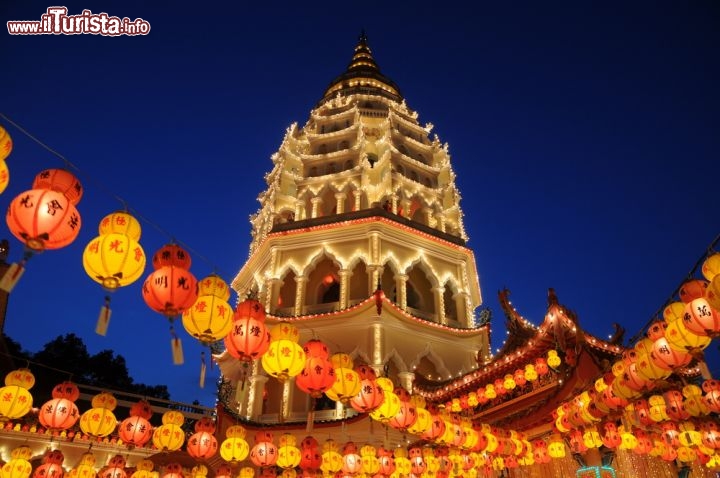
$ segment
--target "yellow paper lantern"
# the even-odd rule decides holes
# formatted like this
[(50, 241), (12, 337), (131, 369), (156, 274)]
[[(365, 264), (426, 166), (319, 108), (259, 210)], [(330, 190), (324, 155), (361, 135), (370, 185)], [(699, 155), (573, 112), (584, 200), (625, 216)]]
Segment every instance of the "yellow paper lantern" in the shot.
[(138, 220), (128, 213), (123, 211), (118, 211), (105, 216), (101, 221), (99, 227), (99, 235), (116, 234), (126, 235), (135, 241), (139, 241), (141, 236), (142, 229)]
[(0, 195), (6, 189), (9, 183), (10, 178), (9, 169), (4, 159), (0, 161)]
[(82, 414), (80, 418), (80, 427), (82, 431), (88, 435), (95, 437), (106, 437), (116, 429), (117, 421), (113, 411), (117, 404), (116, 399), (110, 393), (104, 392), (93, 397), (92, 402), (93, 407)]
[(705, 349), (710, 343), (712, 339), (706, 336), (700, 336), (693, 333), (686, 328), (682, 320), (676, 320), (671, 323), (669, 323), (665, 335), (665, 337), (671, 348), (686, 352), (693, 352)]
[(0, 418), (5, 419), (14, 419), (22, 417), (31, 410), (33, 402), (33, 398), (29, 391), (34, 384), (35, 380), (33, 375), (28, 368), (22, 368), (11, 372), (6, 375), (5, 381), (6, 386), (0, 388)]
[(12, 139), (7, 130), (0, 126), (0, 160), (4, 161), (8, 157), (12, 150), (13, 144)]
[[(701, 270), (702, 275), (709, 281), (712, 281), (720, 272), (720, 252), (717, 252), (708, 256), (703, 263)], [(0, 147), (1, 145), (1, 138), (0, 140)]]
[(220, 455), (224, 461), (232, 463), (238, 463), (246, 459), (249, 453), (249, 445), (245, 439), (241, 438), (227, 438), (221, 443), (220, 450)]
[(146, 262), (145, 254), (139, 243), (127, 235), (114, 233), (97, 236), (86, 247), (83, 254), (83, 265), (89, 277), (103, 286), (106, 290), (113, 291), (119, 287), (129, 285), (142, 276)]
[(282, 382), (301, 373), (305, 366), (306, 355), (302, 347), (296, 342), (287, 339), (271, 340), (266, 352), (263, 355), (261, 361), (263, 368), (268, 374), (276, 378)]
[(175, 451), (181, 448), (185, 441), (185, 433), (181, 427), (185, 419), (184, 415), (178, 411), (168, 411), (163, 414), (162, 419), (163, 424), (154, 430), (152, 440), (154, 445), (159, 449), (165, 451)]
[(278, 457), (276, 463), (277, 466), (284, 469), (291, 469), (299, 465), (301, 458), (301, 454), (299, 448), (296, 447), (296, 439), (292, 434), (286, 433), (280, 437), (280, 445), (278, 448)]
[(401, 406), (399, 397), (394, 392), (385, 390), (384, 395), (384, 400), (381, 405), (370, 413), (371, 418), (377, 421), (386, 422), (396, 415)]
[(182, 324), (187, 332), (202, 343), (206, 344), (210, 344), (222, 339), (230, 333), (232, 327), (233, 317), (233, 308), (223, 299), (213, 295), (199, 295), (193, 306), (183, 312), (182, 319)]
[(14, 449), (11, 453), (11, 459), (0, 468), (0, 478), (28, 478), (32, 471), (32, 465), (28, 460), (32, 457), (33, 451), (28, 447), (23, 445)]

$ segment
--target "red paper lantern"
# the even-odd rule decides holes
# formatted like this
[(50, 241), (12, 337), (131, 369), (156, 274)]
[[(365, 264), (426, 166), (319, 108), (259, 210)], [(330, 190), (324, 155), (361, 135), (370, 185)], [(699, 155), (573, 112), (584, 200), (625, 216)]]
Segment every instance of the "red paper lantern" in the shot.
[(143, 298), (148, 306), (155, 311), (169, 317), (174, 317), (180, 315), (194, 304), (198, 296), (198, 287), (196, 278), (190, 271), (174, 266), (163, 266), (151, 273), (144, 282), (142, 289)]
[(54, 387), (51, 393), (53, 398), (62, 398), (67, 399), (73, 402), (77, 400), (80, 396), (80, 392), (76, 384), (70, 381), (66, 381), (59, 384)]
[(12, 200), (8, 208), (6, 216), (6, 221), (12, 234), (26, 245), (30, 250), (38, 252), (48, 249), (57, 249), (67, 246), (75, 240), (81, 228), (81, 220), (80, 215), (75, 206), (65, 195), (56, 191), (40, 189), (34, 189), (23, 192)]
[(262, 356), (268, 350), (271, 339), (270, 333), (265, 323), (265, 314), (264, 309), (258, 301), (253, 299), (247, 299), (239, 303), (234, 313), (232, 327), (230, 333), (225, 337), (224, 341), (227, 351), (234, 357), (243, 361), (249, 362)]
[(680, 288), (678, 293), (680, 298), (683, 303), (687, 304), (692, 301), (705, 295), (705, 291), (707, 286), (707, 282), (703, 280), (699, 279), (692, 279), (683, 283)]
[(189, 455), (194, 458), (205, 459), (210, 458), (216, 454), (218, 450), (218, 443), (215, 437), (210, 433), (206, 431), (199, 431), (189, 437), (186, 450)]
[(357, 395), (350, 399), (350, 404), (352, 408), (362, 413), (370, 412), (382, 405), (384, 398), (384, 390), (377, 384), (375, 380), (365, 379), (361, 381), (360, 390)]
[(683, 323), (686, 329), (698, 335), (705, 336), (716, 336), (720, 330), (720, 313), (712, 308), (708, 301), (703, 297), (699, 297), (694, 299), (686, 304), (685, 311), (683, 318)]
[(142, 416), (136, 415), (127, 418), (121, 422), (118, 428), (118, 433), (121, 440), (125, 443), (140, 447), (146, 444), (153, 437), (153, 428), (149, 421)]
[(166, 266), (171, 266), (178, 267), (182, 269), (189, 270), (191, 265), (191, 257), (182, 247), (176, 244), (167, 244), (162, 247), (153, 255), (152, 262), (153, 268), (156, 270)]
[(32, 185), (32, 189), (44, 189), (59, 192), (67, 197), (73, 205), (77, 205), (82, 197), (83, 193), (83, 189), (78, 179), (71, 173), (64, 169), (47, 169), (37, 174)]
[(670, 370), (689, 364), (692, 359), (692, 357), (690, 353), (671, 347), (665, 337), (661, 337), (655, 340), (650, 356), (650, 360), (658, 367), (668, 370)]
[(305, 365), (301, 373), (295, 377), (295, 384), (304, 392), (315, 398), (319, 398), (325, 392), (331, 388), (335, 382), (335, 370), (332, 364), (326, 357), (318, 356), (306, 357)]
[(144, 418), (148, 420), (152, 417), (153, 413), (150, 403), (146, 400), (142, 399), (137, 402), (130, 407), (129, 416), (139, 416)]
[(38, 417), (41, 424), (45, 427), (52, 430), (65, 430), (75, 425), (80, 416), (79, 411), (74, 402), (65, 398), (53, 398), (45, 403), (40, 409), (38, 413)]
[(319, 357), (327, 359), (330, 357), (328, 346), (323, 342), (317, 339), (311, 339), (304, 344), (303, 348), (308, 358), (313, 357)]
[(254, 445), (250, 452), (250, 459), (255, 466), (262, 467), (267, 467), (275, 465), (277, 458), (277, 447), (271, 442), (265, 440)]

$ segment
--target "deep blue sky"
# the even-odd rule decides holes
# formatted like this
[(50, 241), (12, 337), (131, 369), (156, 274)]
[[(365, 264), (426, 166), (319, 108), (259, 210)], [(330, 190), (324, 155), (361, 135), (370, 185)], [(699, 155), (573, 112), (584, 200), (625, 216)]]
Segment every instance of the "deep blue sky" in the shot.
[[(346, 68), (361, 28), (366, 30), (373, 53), (383, 72), (399, 85), (408, 103), (450, 147), (471, 246), (475, 251), (485, 302), (494, 312), (493, 345), (500, 346), (505, 334), (496, 291), (507, 285), (515, 305), (531, 321), (539, 323), (545, 310), (547, 287), (554, 287), (561, 302), (577, 312), (582, 326), (599, 337), (610, 334), (612, 321), (625, 325), (628, 338), (641, 330), (720, 231), (718, 204), (720, 108), (720, 12), (717, 2), (490, 2), (470, 7), (448, 2), (419, 3), (305, 2), (98, 2), (89, 0), (64, 4), (73, 15), (85, 9), (133, 19), (141, 17), (152, 24), (149, 36), (111, 38), (92, 35), (20, 37), (6, 34), (6, 20), (38, 20), (50, 4), (33, 1), (5, 1), (0, 5), (2, 70), (0, 77), (0, 110), (78, 166), (87, 193), (78, 206), (84, 222), (79, 239), (71, 246), (34, 257), (11, 298), (5, 331), (32, 352), (61, 333), (73, 332), (84, 338), (92, 354), (108, 347), (126, 358), (135, 381), (169, 385), (173, 399), (213, 404), (213, 378), (202, 391), (196, 386), (200, 351), (183, 331), (186, 365), (171, 365), (167, 319), (149, 310), (140, 297), (141, 280), (113, 294), (113, 318), (106, 338), (94, 335), (94, 327), (103, 292), (82, 270), (81, 255), (103, 216), (122, 207), (115, 195), (148, 220), (141, 242), (148, 256), (173, 238), (191, 248), (194, 274), (200, 279), (215, 269), (229, 282), (248, 256), (249, 216), (257, 210), (256, 198), (287, 126), (296, 121), (302, 124), (330, 81)], [(37, 171), (64, 164), (1, 120), (16, 142), (8, 162), (11, 184), (0, 198), (3, 207), (30, 185)], [(21, 255), (20, 243), (11, 237), (12, 261)]]

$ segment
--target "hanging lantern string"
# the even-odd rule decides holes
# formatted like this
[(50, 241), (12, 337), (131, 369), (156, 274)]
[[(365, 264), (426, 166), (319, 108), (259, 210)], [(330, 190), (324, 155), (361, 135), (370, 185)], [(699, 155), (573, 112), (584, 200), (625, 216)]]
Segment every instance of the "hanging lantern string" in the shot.
[(639, 341), (654, 321), (661, 317), (664, 309), (672, 302), (675, 301), (678, 296), (680, 289), (685, 281), (693, 278), (707, 257), (715, 252), (720, 244), (720, 234), (718, 234), (710, 244), (702, 255), (698, 259), (690, 270), (685, 278), (674, 290), (669, 297), (651, 317), (646, 324), (642, 327), (638, 333), (629, 340), (629, 344), (634, 344)]
[(0, 111), (0, 117), (32, 141), (56, 157), (63, 161), (67, 169), (72, 169), (85, 180), (87, 179), (106, 194), (121, 204), (123, 210), (128, 212), (140, 220), (149, 225), (178, 245), (189, 251), (193, 256), (198, 258), (205, 263), (214, 271), (222, 271), (219, 275), (223, 275), (227, 277), (232, 277), (232, 275), (227, 273), (219, 268), (205, 256), (181, 241), (177, 241), (174, 236), (161, 227), (156, 223), (150, 220), (133, 208), (129, 207), (127, 202), (121, 197), (115, 194), (101, 182), (94, 178), (87, 176), (82, 170), (60, 153), (43, 142), (20, 125)]

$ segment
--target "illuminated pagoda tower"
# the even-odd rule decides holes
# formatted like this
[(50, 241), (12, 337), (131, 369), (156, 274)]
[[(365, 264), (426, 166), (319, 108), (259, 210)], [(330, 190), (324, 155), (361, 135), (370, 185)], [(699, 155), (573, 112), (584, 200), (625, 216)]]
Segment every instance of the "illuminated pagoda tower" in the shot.
[[(455, 446), (454, 459), (478, 447), (484, 463), (465, 463), (478, 474), (452, 476), (531, 476), (521, 469), (530, 466), (535, 477), (566, 476), (619, 476), (677, 476), (694, 459), (687, 449), (680, 467), (673, 464), (673, 450), (647, 437), (659, 435), (667, 396), (677, 400), (686, 383), (699, 375), (695, 362), (683, 361), (666, 347), (659, 361), (649, 355), (667, 324), (657, 324), (634, 347), (624, 347), (622, 327), (607, 341), (583, 331), (576, 314), (562, 304), (550, 288), (545, 315), (538, 326), (528, 322), (511, 304), (508, 290), (498, 292), (509, 338), (494, 357), (489, 352), (489, 311), (481, 309), (482, 297), (473, 251), (469, 248), (448, 148), (406, 103), (397, 85), (381, 73), (362, 34), (346, 71), (332, 81), (302, 127), (294, 123), (287, 130), (266, 177), (267, 189), (259, 195), (260, 209), (251, 217), (252, 235), (249, 257), (231, 284), (240, 297), (254, 297), (266, 312), (269, 325), (287, 323), (299, 330), (299, 344), (318, 338), (334, 353), (344, 353), (391, 381), (396, 391), (437, 410), (452, 432), (431, 439), (386, 422), (373, 426), (373, 417), (324, 396), (312, 397), (299, 389), (292, 378), (281, 381), (267, 374), (259, 360), (241, 361), (225, 350), (214, 356), (222, 372), (217, 412), (219, 433), (240, 422), (251, 432), (272, 430), (292, 434), (299, 442), (314, 425), (315, 435), (394, 449), (426, 445), (433, 455), (439, 442)], [(630, 435), (643, 444), (637, 451), (629, 449)], [(702, 408), (694, 398), (690, 408), (700, 413)], [(651, 413), (648, 400), (658, 409)]]
[[(266, 175), (267, 189), (259, 195), (260, 210), (251, 217), (252, 239), (249, 258), (232, 283), (241, 298), (251, 292), (265, 305), (269, 323), (285, 320), (301, 329), (301, 343), (315, 336), (331, 347), (331, 353), (344, 352), (410, 391), (415, 378), (440, 382), (472, 371), (489, 352), (489, 326), (476, 311), (483, 301), (473, 251), (467, 247), (462, 211), (447, 144), (442, 144), (436, 134), (431, 136), (432, 124), (420, 125), (417, 113), (408, 107), (396, 84), (381, 73), (362, 34), (346, 71), (330, 83), (304, 126), (290, 125), (278, 151), (272, 155), (273, 169)], [(248, 419), (257, 420), (266, 415), (282, 416), (283, 420), (305, 419), (311, 401), (290, 382), (282, 384), (265, 376), (256, 362), (250, 378), (253, 385), (243, 403), (232, 402), (232, 408)], [(225, 355), (218, 358), (225, 378), (235, 386), (243, 373), (243, 365)], [(379, 288), (384, 295), (379, 312), (376, 301)], [(280, 396), (286, 397), (286, 408), (282, 411)], [(266, 401), (258, 399), (265, 389)]]

